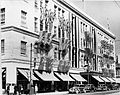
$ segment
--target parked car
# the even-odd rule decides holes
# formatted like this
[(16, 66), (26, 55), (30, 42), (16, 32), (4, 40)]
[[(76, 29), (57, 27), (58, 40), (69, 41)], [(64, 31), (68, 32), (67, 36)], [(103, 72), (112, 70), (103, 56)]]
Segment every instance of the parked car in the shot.
[(80, 92), (79, 90), (80, 93), (85, 92), (86, 92), (85, 89), (85, 85), (83, 84), (77, 84), (79, 88)]
[(111, 84), (107, 84), (107, 90), (113, 90), (113, 85)]
[(119, 88), (119, 84), (113, 84), (113, 90), (118, 90)]
[(96, 87), (92, 84), (87, 84), (84, 89), (86, 91), (84, 92), (89, 92), (94, 91), (95, 92), (96, 91)]
[(98, 91), (107, 90), (107, 86), (104, 84), (99, 84), (97, 88), (95, 89)]
[(77, 84), (75, 85), (71, 88), (69, 89), (69, 93), (76, 93), (76, 94), (80, 93), (85, 92), (84, 88), (85, 90), (85, 85), (83, 84)]

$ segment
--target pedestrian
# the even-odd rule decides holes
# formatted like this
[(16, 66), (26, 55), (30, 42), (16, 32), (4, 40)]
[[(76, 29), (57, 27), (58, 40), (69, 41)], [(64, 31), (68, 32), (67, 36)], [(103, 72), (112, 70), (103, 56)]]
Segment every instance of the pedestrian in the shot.
[(35, 88), (35, 93), (36, 95), (38, 91), (38, 87), (36, 83)]
[(18, 88), (17, 90), (17, 85), (15, 85), (14, 88), (14, 95), (17, 95), (17, 92)]
[(21, 95), (21, 85), (19, 85), (18, 88), (19, 95)]
[(22, 95), (24, 90), (22, 84), (21, 86), (21, 93)]
[(9, 95), (10, 87), (10, 85), (8, 85), (7, 88), (7, 95)]

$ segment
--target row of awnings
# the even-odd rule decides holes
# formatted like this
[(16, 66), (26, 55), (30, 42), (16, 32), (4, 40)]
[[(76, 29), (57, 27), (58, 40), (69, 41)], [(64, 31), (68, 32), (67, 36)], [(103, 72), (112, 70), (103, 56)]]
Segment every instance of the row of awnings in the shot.
[[(44, 81), (61, 81), (59, 80), (66, 81), (81, 81), (82, 82), (87, 81), (79, 74), (69, 74), (71, 75), (60, 73), (56, 73), (58, 72), (52, 73), (54, 72), (50, 73), (46, 73), (46, 72), (41, 73), (37, 71), (34, 71), (34, 72), (38, 77)], [(30, 72), (29, 70), (24, 70), (18, 69), (19, 72), (23, 75), (29, 80), (29, 76)], [(31, 76), (32, 80), (39, 80), (34, 76), (33, 71), (31, 75), (33, 76)]]
[[(31, 79), (34, 80), (40, 80), (34, 76), (34, 73), (41, 79), (44, 81), (61, 81), (59, 80), (66, 81), (78, 81), (85, 82), (86, 81), (87, 83), (87, 80), (83, 78), (80, 74), (68, 74), (70, 75), (56, 72), (52, 73), (54, 72), (50, 73), (43, 72), (41, 73), (37, 71), (35, 71), (33, 72), (35, 73), (31, 72)], [(99, 76), (91, 76), (99, 82), (112, 82), (110, 83), (116, 82), (116, 80), (112, 78)], [(31, 71), (27, 70), (18, 69), (18, 71), (22, 74), (29, 80), (30, 76), (30, 72)]]
[(120, 78), (117, 78), (113, 80), (116, 80), (116, 83), (120, 83)]
[(101, 82), (111, 82), (112, 83), (117, 82), (112, 78), (99, 76), (91, 76), (94, 78), (98, 81)]

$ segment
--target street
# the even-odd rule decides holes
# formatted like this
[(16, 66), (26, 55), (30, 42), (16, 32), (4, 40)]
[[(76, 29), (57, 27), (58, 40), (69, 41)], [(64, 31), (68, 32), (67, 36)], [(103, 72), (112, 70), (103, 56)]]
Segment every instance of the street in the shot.
[[(104, 91), (96, 92), (92, 93), (94, 92), (88, 93), (84, 93), (80, 94), (82, 93), (78, 94), (77, 95), (120, 95), (120, 90), (113, 90), (111, 91)], [(68, 95), (75, 95), (77, 94), (65, 94)]]

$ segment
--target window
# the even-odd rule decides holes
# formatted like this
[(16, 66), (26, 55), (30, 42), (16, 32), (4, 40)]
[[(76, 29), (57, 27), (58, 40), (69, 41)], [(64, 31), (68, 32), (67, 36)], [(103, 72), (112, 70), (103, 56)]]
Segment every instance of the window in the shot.
[(5, 43), (4, 39), (2, 40), (1, 41), (1, 53), (4, 53), (5, 51)]
[(38, 32), (38, 18), (35, 17), (34, 20), (34, 26), (35, 32)]
[(54, 59), (57, 59), (57, 53), (58, 52), (54, 51)]
[(37, 0), (35, 0), (35, 8), (38, 8), (38, 4)]
[(21, 54), (24, 54), (25, 56), (26, 52), (26, 43), (28, 42), (21, 41)]
[(22, 26), (26, 28), (26, 21), (27, 17), (25, 16), (27, 16), (27, 12), (26, 12), (22, 10), (21, 11), (21, 22)]
[(1, 11), (1, 24), (5, 24), (5, 8), (2, 8)]

